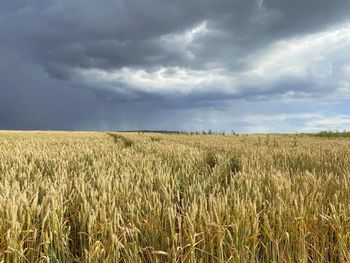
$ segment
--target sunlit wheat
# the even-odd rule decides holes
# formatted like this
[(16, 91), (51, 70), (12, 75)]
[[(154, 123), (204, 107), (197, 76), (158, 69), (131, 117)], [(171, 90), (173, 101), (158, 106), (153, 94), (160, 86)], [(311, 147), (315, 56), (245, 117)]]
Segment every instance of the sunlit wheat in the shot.
[(0, 261), (11, 262), (326, 262), (350, 262), (350, 141), (345, 138), (322, 138), (292, 135), (238, 135), (170, 135), (126, 133), (122, 134), (108, 133), (22, 132), (0, 132)]

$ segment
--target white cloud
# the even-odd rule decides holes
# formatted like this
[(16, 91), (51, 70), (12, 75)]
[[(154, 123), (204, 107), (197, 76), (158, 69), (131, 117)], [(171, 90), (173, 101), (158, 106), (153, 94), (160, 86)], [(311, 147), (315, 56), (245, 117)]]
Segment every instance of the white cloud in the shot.
[(342, 67), (342, 70), (346, 78), (347, 77), (349, 80), (350, 78), (350, 65), (346, 65)]
[(332, 82), (334, 81), (334, 77), (346, 77), (337, 72), (337, 68), (340, 64), (350, 60), (350, 55), (348, 51), (350, 48), (350, 22), (339, 27), (333, 28), (326, 31), (301, 37), (279, 41), (266, 50), (258, 56), (250, 55), (250, 70), (244, 73), (248, 76), (254, 76), (261, 81), (270, 82), (284, 77), (293, 78), (306, 78), (321, 85), (327, 85), (331, 88), (335, 86)]
[(209, 29), (207, 27), (207, 22), (205, 21), (184, 32), (169, 34), (163, 35), (160, 40), (163, 46), (167, 47), (167, 49), (173, 52), (175, 51), (179, 54), (184, 54), (185, 57), (190, 60), (195, 58), (195, 56), (191, 51), (189, 47), (191, 43), (192, 43), (197, 39), (209, 33)]
[(206, 90), (214, 91), (217, 86), (220, 92), (227, 90), (227, 93), (229, 89), (235, 81), (235, 79), (222, 73), (220, 69), (207, 72), (177, 67), (169, 67), (167, 68), (160, 68), (150, 72), (145, 70), (139, 69), (124, 68), (118, 71), (110, 72), (98, 69), (93, 69), (78, 71), (80, 76), (89, 82), (102, 83), (102, 86), (113, 90), (118, 85), (124, 84), (128, 87), (132, 87), (140, 91), (159, 94), (170, 92), (179, 92), (182, 94), (186, 94), (197, 91)]
[[(158, 94), (175, 93), (187, 94), (193, 92), (216, 92), (229, 95), (244, 93), (248, 86), (251, 92), (247, 93), (246, 97), (264, 91), (269, 95), (269, 91), (279, 93), (279, 87), (282, 91), (282, 95), (295, 97), (300, 92), (305, 94), (322, 93), (323, 98), (342, 98), (350, 96), (349, 91), (350, 70), (349, 65), (343, 63), (350, 61), (350, 22), (325, 31), (301, 37), (279, 41), (262, 52), (247, 57), (248, 69), (240, 72), (235, 72), (218, 66), (207, 70), (198, 70), (182, 67), (161, 67), (152, 71), (135, 68), (124, 68), (113, 71), (106, 71), (102, 69), (80, 69), (76, 71), (81, 78), (85, 79), (87, 83), (95, 83), (105, 88), (112, 89), (119, 89), (121, 85), (145, 92)], [(182, 47), (186, 51), (186, 46), (194, 40), (199, 35), (207, 33), (207, 27), (205, 22), (190, 30), (178, 35), (165, 36), (162, 41), (175, 42), (174, 46)], [(278, 87), (275, 85), (285, 85), (294, 80), (303, 81), (312, 86), (293, 89), (293, 86), (286, 90), (284, 86)]]
[(350, 116), (346, 115), (341, 115), (331, 116), (321, 115), (319, 116), (311, 119), (301, 127), (298, 127), (299, 132), (317, 132), (325, 130), (335, 131), (336, 130), (342, 131), (345, 127), (349, 127), (350, 125)]
[(284, 114), (264, 115), (259, 115), (261, 114), (255, 115), (249, 115), (243, 118), (244, 121), (255, 123), (262, 123), (270, 121), (286, 121), (289, 119), (299, 119), (299, 120), (315, 118), (320, 118), (322, 115), (319, 113), (294, 113), (290, 114)]

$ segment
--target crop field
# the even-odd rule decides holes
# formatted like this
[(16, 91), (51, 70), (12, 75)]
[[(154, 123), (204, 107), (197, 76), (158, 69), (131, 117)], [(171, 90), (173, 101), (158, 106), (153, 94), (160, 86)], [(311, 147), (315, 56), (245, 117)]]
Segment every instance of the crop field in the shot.
[(307, 135), (189, 135), (138, 133), (58, 132), (4, 132), (0, 133), (0, 262), (346, 262), (350, 262), (350, 139), (319, 137)]

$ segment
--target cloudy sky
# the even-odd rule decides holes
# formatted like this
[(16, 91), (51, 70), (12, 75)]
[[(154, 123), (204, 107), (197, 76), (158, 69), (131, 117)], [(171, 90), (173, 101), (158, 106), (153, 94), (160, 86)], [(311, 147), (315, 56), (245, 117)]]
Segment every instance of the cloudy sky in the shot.
[(0, 129), (119, 130), (147, 129), (186, 130), (224, 130), (248, 133), (261, 132), (296, 132), (343, 129), (350, 129), (350, 0), (344, 0), (109, 0), (0, 0)]

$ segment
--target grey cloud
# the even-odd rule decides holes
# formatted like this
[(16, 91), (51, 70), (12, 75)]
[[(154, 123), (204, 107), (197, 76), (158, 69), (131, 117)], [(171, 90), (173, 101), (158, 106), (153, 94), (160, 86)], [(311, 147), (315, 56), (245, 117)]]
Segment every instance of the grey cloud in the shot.
[[(60, 0), (3, 0), (0, 4), (0, 128), (74, 129), (81, 128), (119, 128), (135, 127), (140, 128), (149, 125), (154, 125), (168, 113), (177, 120), (167, 126), (172, 129), (177, 125), (190, 128), (190, 120), (186, 127), (179, 124), (185, 111), (189, 120), (199, 112), (222, 111), (229, 110), (229, 105), (238, 101), (252, 104), (279, 98), (312, 100), (325, 98), (330, 93), (328, 83), (321, 84), (316, 81), (311, 73), (300, 77), (286, 74), (271, 81), (260, 79), (256, 82), (241, 82), (237, 91), (223, 92), (221, 87), (212, 84), (186, 93), (175, 91), (144, 90), (124, 80), (88, 83), (77, 74), (78, 70), (96, 69), (111, 73), (126, 67), (151, 73), (160, 68), (168, 69), (164, 77), (174, 77), (173, 67), (209, 72), (219, 68), (227, 70), (227, 76), (240, 76), (252, 67), (252, 62), (279, 41), (321, 31), (349, 20), (350, 2), (346, 0), (327, 1), (247, 0), (179, 0), (175, 1), (165, 0)], [(186, 42), (186, 33), (205, 22), (205, 32)], [(346, 55), (328, 54), (340, 67), (350, 62)], [(335, 72), (332, 76), (334, 83), (344, 77)], [(193, 115), (186, 111), (193, 110)]]
[[(349, 1), (309, 1), (307, 5), (302, 1), (264, 1), (260, 8), (257, 1), (216, 1), (212, 0), (202, 1), (140, 1), (136, 0), (120, 1), (103, 0), (98, 2), (90, 1), (31, 1), (21, 8), (7, 15), (2, 20), (2, 29), (7, 33), (6, 37), (22, 52), (26, 53), (30, 51), (38, 61), (48, 67), (52, 64), (58, 64), (64, 67), (110, 67), (119, 68), (125, 66), (141, 66), (146, 67), (164, 65), (195, 66), (201, 64), (214, 63), (232, 63), (228, 59), (238, 61), (244, 60), (244, 56), (282, 37), (303, 33), (307, 30), (314, 30), (341, 21), (346, 16), (350, 6)], [(196, 56), (194, 61), (186, 61), (181, 53), (168, 50), (166, 44), (160, 41), (160, 37), (169, 34), (175, 34), (190, 28), (203, 21), (207, 21), (208, 27), (214, 33), (201, 37), (188, 48)], [(5, 2), (4, 6), (9, 6), (9, 2)]]
[(61, 83), (52, 79), (48, 79), (46, 75), (39, 66), (33, 64), (23, 63), (17, 55), (6, 49), (6, 53), (0, 51), (0, 55), (2, 59), (0, 63), (0, 129), (73, 129), (82, 119), (92, 117), (98, 107), (98, 103), (92, 94), (83, 90), (73, 89), (69, 86), (63, 87)]

